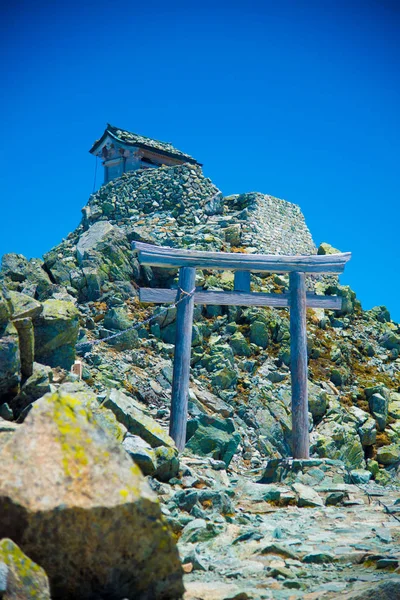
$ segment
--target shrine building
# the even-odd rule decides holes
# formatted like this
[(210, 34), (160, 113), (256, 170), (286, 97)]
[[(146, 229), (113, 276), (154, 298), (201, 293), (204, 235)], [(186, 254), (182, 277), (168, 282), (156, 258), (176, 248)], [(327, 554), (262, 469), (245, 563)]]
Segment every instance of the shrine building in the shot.
[(156, 140), (120, 129), (108, 124), (100, 139), (96, 141), (89, 151), (93, 155), (102, 159), (104, 167), (104, 184), (120, 176), (125, 172), (158, 167), (162, 165), (177, 165), (185, 163), (200, 165), (193, 157), (175, 148), (172, 144)]

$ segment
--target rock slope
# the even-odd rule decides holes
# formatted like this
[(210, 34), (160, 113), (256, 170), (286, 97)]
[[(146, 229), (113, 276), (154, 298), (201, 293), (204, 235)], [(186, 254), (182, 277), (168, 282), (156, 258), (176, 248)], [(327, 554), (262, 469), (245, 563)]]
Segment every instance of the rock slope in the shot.
[[(163, 513), (177, 542), (186, 575), (186, 599), (333, 598), (362, 592), (363, 581), (396, 589), (398, 552), (397, 521), (376, 501), (380, 499), (396, 516), (400, 446), (400, 329), (383, 305), (364, 312), (353, 291), (332, 277), (309, 278), (307, 285), (317, 293), (338, 294), (344, 299), (341, 313), (308, 309), (309, 399), (311, 448), (314, 463), (298, 467), (280, 462), (291, 454), (289, 311), (285, 310), (211, 306), (195, 308), (187, 447), (181, 457), (167, 434), (175, 331), (175, 310), (139, 305), (137, 294), (138, 285), (177, 287), (176, 271), (141, 268), (131, 247), (132, 240), (197, 249), (290, 254), (315, 253), (317, 249), (298, 206), (256, 192), (224, 197), (198, 166), (182, 165), (129, 173), (104, 186), (90, 198), (78, 228), (40, 260), (9, 253), (2, 258), (0, 312), (0, 447), (11, 458), (13, 445), (26, 436), (47, 400), (40, 400), (47, 393), (68, 394), (90, 408), (92, 422), (109, 436), (103, 445), (114, 443), (140, 467), (160, 501)], [(0, 517), (1, 534), (12, 539), (55, 580), (51, 565), (13, 529), (12, 521)], [(196, 284), (207, 289), (233, 289), (233, 273), (198, 271)], [(253, 277), (252, 290), (279, 293), (287, 291), (286, 276)], [(82, 382), (68, 372), (76, 357), (82, 362)], [(4, 463), (22, 475), (32, 449), (22, 461)], [(319, 254), (335, 251), (327, 244), (320, 244)], [(84, 572), (89, 586), (91, 565)]]

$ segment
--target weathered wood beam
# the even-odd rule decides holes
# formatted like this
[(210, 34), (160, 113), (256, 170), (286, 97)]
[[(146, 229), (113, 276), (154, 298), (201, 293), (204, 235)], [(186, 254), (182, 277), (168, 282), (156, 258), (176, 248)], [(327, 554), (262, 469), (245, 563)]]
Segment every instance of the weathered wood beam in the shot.
[(184, 266), (198, 268), (224, 270), (279, 273), (293, 272), (314, 273), (324, 273), (339, 274), (343, 272), (345, 265), (351, 257), (351, 253), (342, 253), (327, 255), (288, 256), (214, 252), (187, 250), (178, 248), (160, 247), (139, 242), (133, 242), (132, 247), (138, 254), (139, 262), (144, 265), (169, 268), (179, 268)]
[(309, 458), (309, 436), (307, 382), (308, 377), (307, 364), (306, 308), (306, 299), (305, 278), (303, 273), (293, 272), (290, 276), (290, 343), (291, 365), (292, 407), (292, 449), (294, 458), (303, 459)]
[(251, 273), (248, 271), (235, 271), (234, 276), (234, 290), (240, 292), (246, 292), (250, 293), (250, 289)]
[[(290, 306), (290, 294), (276, 294), (217, 291), (203, 291), (196, 291), (194, 295), (194, 303), (208, 305), (266, 306), (281, 308), (286, 308)], [(139, 300), (144, 303), (166, 304), (175, 302), (177, 298), (177, 290), (157, 288), (140, 288), (139, 293)], [(312, 308), (321, 308), (329, 310), (340, 310), (342, 306), (342, 298), (338, 296), (321, 296), (313, 294), (306, 294), (307, 307)]]
[[(183, 450), (186, 440), (187, 415), (189, 382), (191, 349), (193, 318), (194, 300), (192, 295), (185, 298), (177, 307), (174, 362), (173, 369), (172, 394), (170, 424), (170, 435), (174, 440), (179, 450)], [(181, 267), (179, 274), (179, 288), (184, 292), (190, 293), (195, 288), (195, 268)]]

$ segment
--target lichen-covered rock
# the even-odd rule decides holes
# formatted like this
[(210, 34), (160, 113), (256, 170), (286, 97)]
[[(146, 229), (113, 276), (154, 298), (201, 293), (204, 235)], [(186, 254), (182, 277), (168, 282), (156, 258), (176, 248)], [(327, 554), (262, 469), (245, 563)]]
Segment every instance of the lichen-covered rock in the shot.
[(47, 571), (50, 581), (52, 598), (56, 600), (88, 600), (97, 596), (105, 596), (115, 599), (129, 597), (141, 600), (180, 598), (183, 592), (181, 569), (176, 547), (162, 518), (158, 502), (140, 472), (122, 448), (93, 423), (93, 417), (77, 398), (54, 394), (48, 394), (34, 404), (24, 424), (0, 452), (1, 471), (0, 478), (0, 535), (10, 537)]
[(378, 431), (383, 431), (386, 425), (388, 416), (388, 399), (386, 396), (379, 393), (375, 393), (370, 396), (369, 401), (369, 406), (372, 414), (376, 421)]
[(263, 322), (259, 321), (254, 321), (250, 327), (250, 341), (263, 348), (267, 348), (269, 341), (269, 334), (267, 325)]
[(380, 340), (380, 344), (385, 348), (390, 350), (395, 349), (400, 350), (400, 335), (398, 335), (392, 331), (388, 331), (382, 336)]
[(18, 392), (18, 387), (21, 380), (20, 367), (21, 367), (19, 349), (19, 340), (18, 333), (14, 325), (10, 322), (6, 322), (0, 325), (0, 399), (6, 400), (14, 395)]
[(20, 425), (10, 421), (0, 417), (0, 449), (9, 441), (20, 426)]
[(329, 401), (329, 396), (326, 391), (323, 390), (317, 386), (309, 382), (308, 397), (308, 406), (314, 420), (317, 420), (324, 416), (327, 410)]
[(122, 444), (124, 448), (132, 458), (135, 463), (139, 466), (144, 475), (154, 475), (156, 468), (156, 459), (154, 450), (149, 443), (144, 441), (141, 437), (134, 435), (128, 433)]
[(11, 314), (11, 309), (9, 300), (6, 298), (2, 290), (0, 288), (0, 326), (4, 324), (9, 321)]
[(108, 233), (114, 229), (112, 225), (107, 221), (100, 221), (93, 224), (87, 231), (82, 234), (76, 247), (77, 256), (79, 264), (81, 264), (86, 254), (92, 250), (96, 250), (96, 247), (102, 242), (104, 238)]
[(349, 468), (365, 468), (365, 464), (364, 453), (361, 441), (354, 423), (347, 419), (343, 413), (332, 413), (330, 416), (328, 412), (328, 415), (311, 435), (311, 451), (316, 453), (320, 457), (343, 461)]
[(227, 389), (235, 387), (237, 382), (237, 373), (233, 368), (225, 367), (217, 372), (216, 371), (211, 380), (213, 387), (221, 389)]
[(186, 445), (186, 449), (190, 450), (194, 454), (202, 456), (209, 456), (217, 460), (222, 460), (228, 467), (239, 445), (241, 438), (240, 434), (235, 430), (235, 426), (232, 419), (220, 419), (203, 414), (198, 419), (189, 425), (192, 434)]
[(361, 444), (364, 446), (370, 446), (375, 444), (377, 435), (376, 427), (376, 423), (374, 419), (365, 411), (355, 406), (353, 406), (348, 409), (349, 414), (354, 417), (356, 426), (360, 437)]
[(33, 365), (33, 374), (22, 384), (20, 391), (10, 402), (10, 407), (12, 408), (15, 418), (18, 418), (25, 409), (33, 402), (37, 400), (50, 391), (50, 387), (52, 379), (52, 373), (50, 367), (35, 362)]
[(12, 314), (12, 319), (20, 319), (28, 317), (33, 318), (39, 315), (42, 311), (42, 307), (41, 303), (26, 294), (21, 293), (14, 291), (9, 291), (9, 295)]
[(115, 338), (110, 339), (107, 343), (115, 347), (116, 349), (121, 350), (129, 349), (137, 347), (138, 343), (138, 335), (136, 331), (131, 329), (134, 323), (128, 318), (126, 311), (120, 307), (115, 308), (111, 308), (105, 315), (104, 320), (104, 326), (108, 331), (103, 332), (105, 336), (111, 335), (116, 332), (122, 332), (129, 329), (131, 330), (124, 333)]
[(131, 434), (140, 436), (144, 440), (150, 444), (152, 448), (163, 446), (175, 448), (175, 443), (165, 430), (153, 419), (142, 411), (137, 403), (121, 391), (112, 390), (107, 400), (105, 401), (104, 406), (112, 410), (117, 418), (128, 430)]
[(324, 242), (323, 241), (318, 248), (317, 253), (318, 255), (322, 255), (335, 254), (340, 253), (340, 250), (337, 249), (330, 245), (330, 244)]
[(388, 407), (388, 415), (393, 418), (399, 421), (400, 417), (400, 393), (394, 392), (393, 391), (390, 395)]
[(161, 481), (165, 482), (176, 476), (179, 470), (179, 463), (178, 452), (176, 448), (163, 446), (159, 446), (153, 449), (149, 443), (144, 441), (141, 437), (127, 433), (122, 445), (132, 458), (135, 463), (139, 466), (144, 475), (150, 475)]
[(230, 339), (230, 344), (232, 348), (234, 354), (240, 356), (250, 356), (251, 354), (250, 346), (241, 332), (235, 332)]
[(377, 452), (376, 459), (380, 464), (387, 465), (391, 465), (400, 462), (400, 445), (395, 444), (386, 445), (378, 448)]
[(40, 299), (52, 285), (52, 283), (47, 272), (43, 269), (43, 261), (37, 258), (33, 258), (29, 260), (21, 254), (10, 253), (3, 255), (1, 263), (0, 276), (5, 282), (9, 289), (29, 295)]
[(59, 366), (69, 370), (75, 359), (75, 346), (77, 338), (79, 326), (79, 312), (75, 305), (71, 302), (48, 299), (43, 304), (43, 312), (34, 319), (35, 347), (35, 361), (54, 367)]
[(2, 539), (0, 542), (0, 597), (4, 600), (50, 600), (50, 593), (48, 577), (43, 569), (24, 554), (18, 546), (11, 539)]

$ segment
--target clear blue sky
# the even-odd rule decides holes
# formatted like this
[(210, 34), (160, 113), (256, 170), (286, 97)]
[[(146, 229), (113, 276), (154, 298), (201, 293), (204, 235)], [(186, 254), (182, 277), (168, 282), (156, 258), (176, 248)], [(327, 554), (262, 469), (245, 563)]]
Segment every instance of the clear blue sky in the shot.
[(365, 309), (381, 303), (387, 305), (394, 319), (400, 321), (400, 264), (399, 260), (400, 204), (400, 77), (400, 3), (396, 0), (308, 0), (203, 2), (102, 2), (27, 2), (16, 0), (0, 11), (0, 47), (3, 69), (0, 103), (2, 120), (0, 253), (17, 252), (30, 257), (42, 255), (79, 224), (81, 210), (93, 188), (94, 159), (87, 151), (104, 130), (106, 122), (175, 144), (204, 163), (204, 171), (225, 194), (257, 190), (300, 204), (317, 245), (325, 240), (342, 250), (354, 252), (342, 281), (353, 286)]

